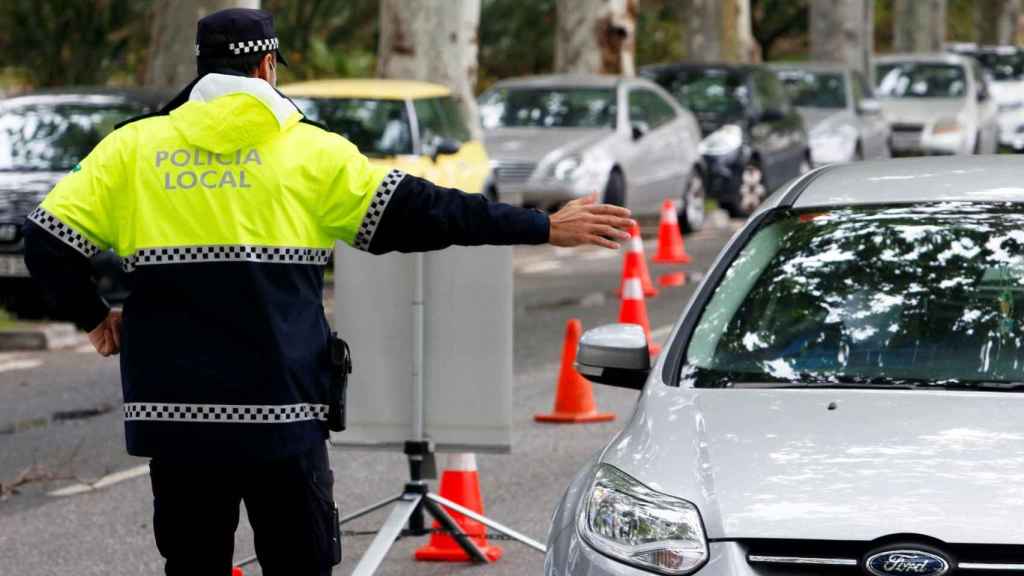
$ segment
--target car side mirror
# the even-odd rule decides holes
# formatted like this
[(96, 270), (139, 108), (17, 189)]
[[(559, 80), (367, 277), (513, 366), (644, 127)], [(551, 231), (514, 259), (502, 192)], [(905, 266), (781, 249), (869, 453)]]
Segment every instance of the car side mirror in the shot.
[(435, 141), (431, 154), (431, 158), (434, 163), (436, 163), (440, 155), (452, 155), (457, 153), (461, 148), (461, 143), (451, 138), (439, 138)]
[(651, 369), (648, 343), (642, 327), (635, 324), (610, 324), (586, 331), (580, 340), (576, 361), (576, 368), (579, 373), (593, 382), (619, 387), (638, 390), (643, 388)]
[(882, 111), (880, 102), (874, 99), (866, 98), (861, 100), (858, 106), (858, 112), (863, 115), (879, 115)]
[(633, 121), (631, 124), (632, 136), (633, 140), (638, 140), (642, 138), (647, 135), (650, 131), (650, 126), (646, 122), (640, 121)]

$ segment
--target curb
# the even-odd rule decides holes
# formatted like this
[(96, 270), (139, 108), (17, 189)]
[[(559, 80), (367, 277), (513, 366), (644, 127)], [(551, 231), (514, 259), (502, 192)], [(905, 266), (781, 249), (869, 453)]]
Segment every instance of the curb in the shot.
[(82, 336), (72, 324), (66, 323), (42, 323), (35, 326), (7, 331), (0, 331), (0, 351), (31, 351), (50, 350), (75, 346), (82, 342)]

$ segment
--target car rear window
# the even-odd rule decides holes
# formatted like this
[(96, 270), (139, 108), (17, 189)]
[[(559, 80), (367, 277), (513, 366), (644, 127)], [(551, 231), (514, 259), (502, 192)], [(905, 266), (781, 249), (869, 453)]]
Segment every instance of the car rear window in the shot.
[(876, 78), (878, 83), (876, 94), (881, 97), (918, 98), (960, 98), (965, 96), (967, 89), (965, 67), (955, 64), (903, 62), (876, 65)]
[(756, 385), (832, 385), (924, 387), (928, 386), (1007, 389), (1024, 382), (1024, 215), (1019, 208), (998, 205), (948, 204), (933, 207), (863, 208), (781, 216), (761, 227), (734, 259), (703, 311), (688, 344), (683, 377), (699, 388)]
[(368, 156), (383, 157), (414, 153), (409, 120), (404, 100), (395, 100), (355, 98), (295, 98), (294, 102), (305, 116), (323, 124), (331, 131), (341, 135), (357, 146), (362, 153)]

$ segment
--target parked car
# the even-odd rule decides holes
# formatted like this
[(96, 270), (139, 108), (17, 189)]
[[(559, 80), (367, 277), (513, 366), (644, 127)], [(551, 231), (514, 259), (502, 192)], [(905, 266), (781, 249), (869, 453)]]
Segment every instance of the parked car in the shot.
[(984, 71), (976, 59), (952, 54), (909, 54), (878, 57), (874, 63), (876, 93), (892, 131), (891, 148), (894, 155), (993, 153), (997, 147), (996, 104), (989, 91)]
[(958, 44), (947, 47), (948, 51), (976, 58), (990, 76), (990, 90), (998, 108), (999, 146), (1019, 152), (1024, 151), (1024, 50), (1015, 46), (979, 46), (972, 44)]
[(761, 66), (714, 64), (669, 64), (644, 67), (640, 73), (666, 89), (684, 107), (692, 111), (697, 117), (703, 137), (701, 150), (709, 175), (708, 192), (734, 216), (747, 216), (776, 188), (810, 168), (810, 154), (803, 120), (790, 102), (783, 86), (771, 71)]
[(880, 103), (875, 100), (873, 90), (861, 72), (842, 65), (822, 64), (793, 64), (776, 65), (772, 67), (786, 88), (791, 100), (804, 120), (809, 136), (811, 158), (814, 165), (889, 157), (889, 126), (882, 115)]
[(636, 325), (608, 325), (585, 333), (576, 356), (579, 371), (594, 382), (643, 389), (636, 409), (622, 431), (579, 472), (557, 507), (549, 533), (545, 572), (549, 576), (863, 574), (878, 576), (1009, 573), (1024, 567), (1024, 435), (1021, 428), (1021, 360), (1024, 354), (1024, 192), (1019, 184), (1024, 162), (1008, 155), (965, 158), (923, 158), (830, 165), (800, 179), (771, 197), (723, 251), (675, 326), (666, 349), (651, 370), (644, 332)]
[[(165, 92), (84, 87), (36, 91), (0, 100), (0, 299), (5, 307), (22, 317), (39, 317), (48, 312), (47, 307), (24, 264), (24, 245), (20, 229), (28, 215), (62, 177), (87, 155), (96, 144), (119, 123), (132, 117), (155, 111), (170, 95)], [(128, 286), (118, 257), (108, 250), (92, 258), (99, 293), (111, 302), (119, 302), (127, 296)]]
[(372, 79), (315, 80), (281, 86), (282, 93), (291, 98), (307, 118), (322, 123), (326, 128), (343, 136), (354, 144), (372, 161), (429, 179), (437, 184), (476, 193), (485, 191), (490, 169), (486, 153), (481, 143), (473, 138), (459, 106), (448, 88), (440, 85), (413, 81)]
[(498, 197), (519, 203), (547, 208), (601, 190), (604, 201), (631, 208), (635, 213), (657, 213), (665, 198), (681, 199), (681, 224), (690, 231), (701, 227), (704, 217), (704, 179), (697, 147), (700, 137), (696, 120), (659, 87), (644, 79), (589, 75), (549, 75), (509, 79), (497, 83), (478, 98), (485, 143), (493, 162)]

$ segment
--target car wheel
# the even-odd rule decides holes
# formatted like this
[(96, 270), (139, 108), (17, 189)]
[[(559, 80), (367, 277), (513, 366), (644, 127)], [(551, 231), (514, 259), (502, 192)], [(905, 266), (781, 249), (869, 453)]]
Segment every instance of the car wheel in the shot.
[(978, 155), (982, 153), (982, 137), (980, 132), (976, 136), (975, 142), (972, 153), (974, 155)]
[(741, 176), (741, 180), (735, 203), (729, 207), (730, 214), (734, 217), (747, 217), (756, 209), (767, 196), (767, 189), (764, 182), (764, 174), (756, 160), (751, 160), (744, 166)]
[(626, 194), (626, 184), (623, 174), (618, 170), (613, 170), (610, 174), (607, 182), (604, 194), (604, 202), (618, 206), (625, 206)]
[(692, 233), (700, 230), (703, 226), (705, 218), (705, 210), (706, 192), (703, 175), (698, 170), (693, 169), (683, 192), (682, 204), (678, 216), (683, 232)]
[(855, 147), (854, 160), (858, 162), (864, 160), (865, 158), (862, 146), (860, 142), (858, 142)]

